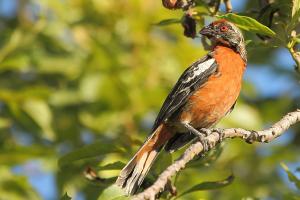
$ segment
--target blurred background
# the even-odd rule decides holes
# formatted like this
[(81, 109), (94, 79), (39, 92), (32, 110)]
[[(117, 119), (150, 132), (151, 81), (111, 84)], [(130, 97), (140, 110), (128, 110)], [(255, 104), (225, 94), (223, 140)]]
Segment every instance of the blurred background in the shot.
[[(38, 199), (53, 200), (58, 199), (66, 193), (75, 200), (105, 199), (100, 194), (115, 181), (120, 168), (128, 161), (145, 139), (166, 96), (180, 75), (189, 64), (206, 54), (199, 38), (193, 40), (184, 36), (181, 25), (158, 26), (153, 25), (164, 19), (182, 17), (182, 11), (173, 11), (165, 9), (159, 0), (155, 1), (127, 0), (117, 1), (95, 0), (0, 0), (0, 178), (0, 200)], [(299, 177), (300, 165), (300, 126), (296, 125), (280, 138), (269, 144), (255, 144), (249, 145), (237, 139), (227, 140), (214, 151), (192, 163), (176, 177), (176, 186), (179, 194), (202, 182), (223, 180), (232, 174), (235, 178), (229, 186), (216, 190), (205, 190), (191, 193), (178, 198), (191, 200), (206, 199), (262, 199), (266, 200), (285, 199), (299, 199), (299, 189), (290, 181), (280, 162), (285, 163), (294, 174)], [(248, 44), (248, 65), (240, 98), (233, 112), (219, 123), (218, 127), (238, 127), (257, 130), (267, 127), (281, 118), (285, 114), (300, 107), (300, 74), (294, 70), (294, 62), (288, 50), (282, 47), (273, 48), (263, 42), (253, 33), (246, 32), (246, 40), (256, 41), (255, 45)], [(232, 0), (233, 11), (254, 17), (261, 8), (258, 1)], [(151, 183), (160, 172), (182, 153), (182, 150), (172, 155), (160, 154), (160, 165), (155, 165), (146, 183)], [(88, 167), (93, 168), (102, 179), (97, 181), (90, 181), (85, 178), (83, 172)], [(290, 6), (290, 1), (281, 1), (285, 7)], [(213, 19), (207, 16), (205, 24)]]

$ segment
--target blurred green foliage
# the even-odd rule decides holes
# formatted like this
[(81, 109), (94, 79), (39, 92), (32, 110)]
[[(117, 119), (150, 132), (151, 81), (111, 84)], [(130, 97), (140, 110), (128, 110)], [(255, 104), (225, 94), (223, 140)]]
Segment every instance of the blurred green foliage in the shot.
[[(67, 199), (83, 197), (89, 200), (102, 198), (116, 192), (111, 187), (119, 171), (135, 152), (149, 132), (156, 115), (164, 99), (179, 76), (189, 64), (206, 54), (199, 39), (194, 40), (184, 37), (182, 27), (178, 24), (183, 14), (181, 10), (171, 11), (163, 8), (160, 1), (143, 1), (133, 0), (115, 1), (93, 0), (18, 0), (16, 13), (9, 17), (2, 16), (0, 24), (0, 161), (0, 199), (43, 199), (25, 177), (14, 173), (14, 168), (36, 160), (42, 162), (42, 170), (53, 173), (56, 179), (57, 198)], [(178, 194), (186, 194), (177, 199), (222, 199), (284, 199), (299, 198), (299, 190), (293, 188), (284, 176), (280, 162), (300, 164), (299, 152), (300, 138), (300, 126), (294, 126), (287, 135), (288, 139), (265, 145), (248, 145), (238, 140), (227, 141), (205, 157), (195, 160), (174, 179)], [(292, 83), (298, 83), (292, 91), (271, 96), (262, 95), (251, 80), (245, 81), (241, 97), (233, 113), (221, 122), (218, 127), (238, 127), (250, 129), (261, 129), (279, 119), (284, 114), (300, 106), (299, 77), (293, 70), (293, 66), (280, 66), (272, 61), (278, 46), (285, 47), (292, 41), (299, 41), (299, 36), (291, 38), (290, 33), (293, 29), (299, 31), (299, 8), (291, 4), (299, 1), (278, 0), (268, 9), (279, 9), (270, 28), (276, 32), (276, 37), (268, 41), (263, 41), (253, 32), (245, 32), (246, 40), (251, 41), (247, 46), (249, 63), (256, 66), (268, 64), (271, 72), (277, 76), (285, 76)], [(161, 154), (143, 186), (151, 184), (163, 169), (181, 154), (182, 150), (171, 155)], [(258, 14), (261, 8), (256, 1), (244, 1), (245, 9), (240, 14), (254, 18), (265, 25), (269, 15)], [(198, 25), (203, 25), (204, 20), (211, 20), (208, 9), (202, 1), (197, 1), (202, 3), (197, 7)], [(88, 167), (93, 167), (101, 179), (95, 182), (87, 180), (82, 173)], [(177, 22), (171, 26), (155, 26), (164, 19), (176, 19), (166, 22)], [(265, 88), (272, 87), (272, 82), (265, 83)], [(166, 193), (161, 198), (170, 198)], [(230, 178), (232, 173), (236, 179)]]

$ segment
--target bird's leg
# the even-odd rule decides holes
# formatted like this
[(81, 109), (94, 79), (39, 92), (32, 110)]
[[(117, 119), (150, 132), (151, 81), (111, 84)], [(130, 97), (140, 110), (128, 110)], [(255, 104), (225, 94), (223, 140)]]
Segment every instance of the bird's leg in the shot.
[[(205, 129), (204, 133), (203, 133), (199, 131), (189, 124), (187, 123), (183, 123), (184, 127), (199, 138), (199, 140), (202, 144), (203, 145), (203, 149), (204, 151), (208, 151), (209, 143), (209, 141), (205, 138), (207, 134), (208, 135), (209, 135), (208, 131), (210, 130), (206, 129)], [(202, 129), (201, 130), (202, 132)]]
[(206, 136), (210, 135), (212, 132), (210, 129), (204, 128), (199, 128), (201, 129), (197, 129), (197, 130)]

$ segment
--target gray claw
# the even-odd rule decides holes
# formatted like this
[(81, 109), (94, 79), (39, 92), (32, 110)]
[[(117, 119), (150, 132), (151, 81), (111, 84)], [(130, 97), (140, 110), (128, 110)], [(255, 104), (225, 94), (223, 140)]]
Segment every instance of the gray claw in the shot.
[(212, 132), (217, 132), (219, 135), (220, 141), (219, 139), (220, 143), (223, 141), (223, 140), (225, 136), (225, 134), (224, 129), (218, 128), (214, 128), (213, 130), (212, 128)]

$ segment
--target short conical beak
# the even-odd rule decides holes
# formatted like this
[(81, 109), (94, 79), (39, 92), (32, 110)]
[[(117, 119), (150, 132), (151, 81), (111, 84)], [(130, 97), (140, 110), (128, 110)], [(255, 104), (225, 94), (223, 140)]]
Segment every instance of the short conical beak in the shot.
[(205, 26), (205, 27), (201, 29), (199, 33), (202, 35), (207, 36), (213, 36), (214, 35), (214, 31), (211, 26)]

